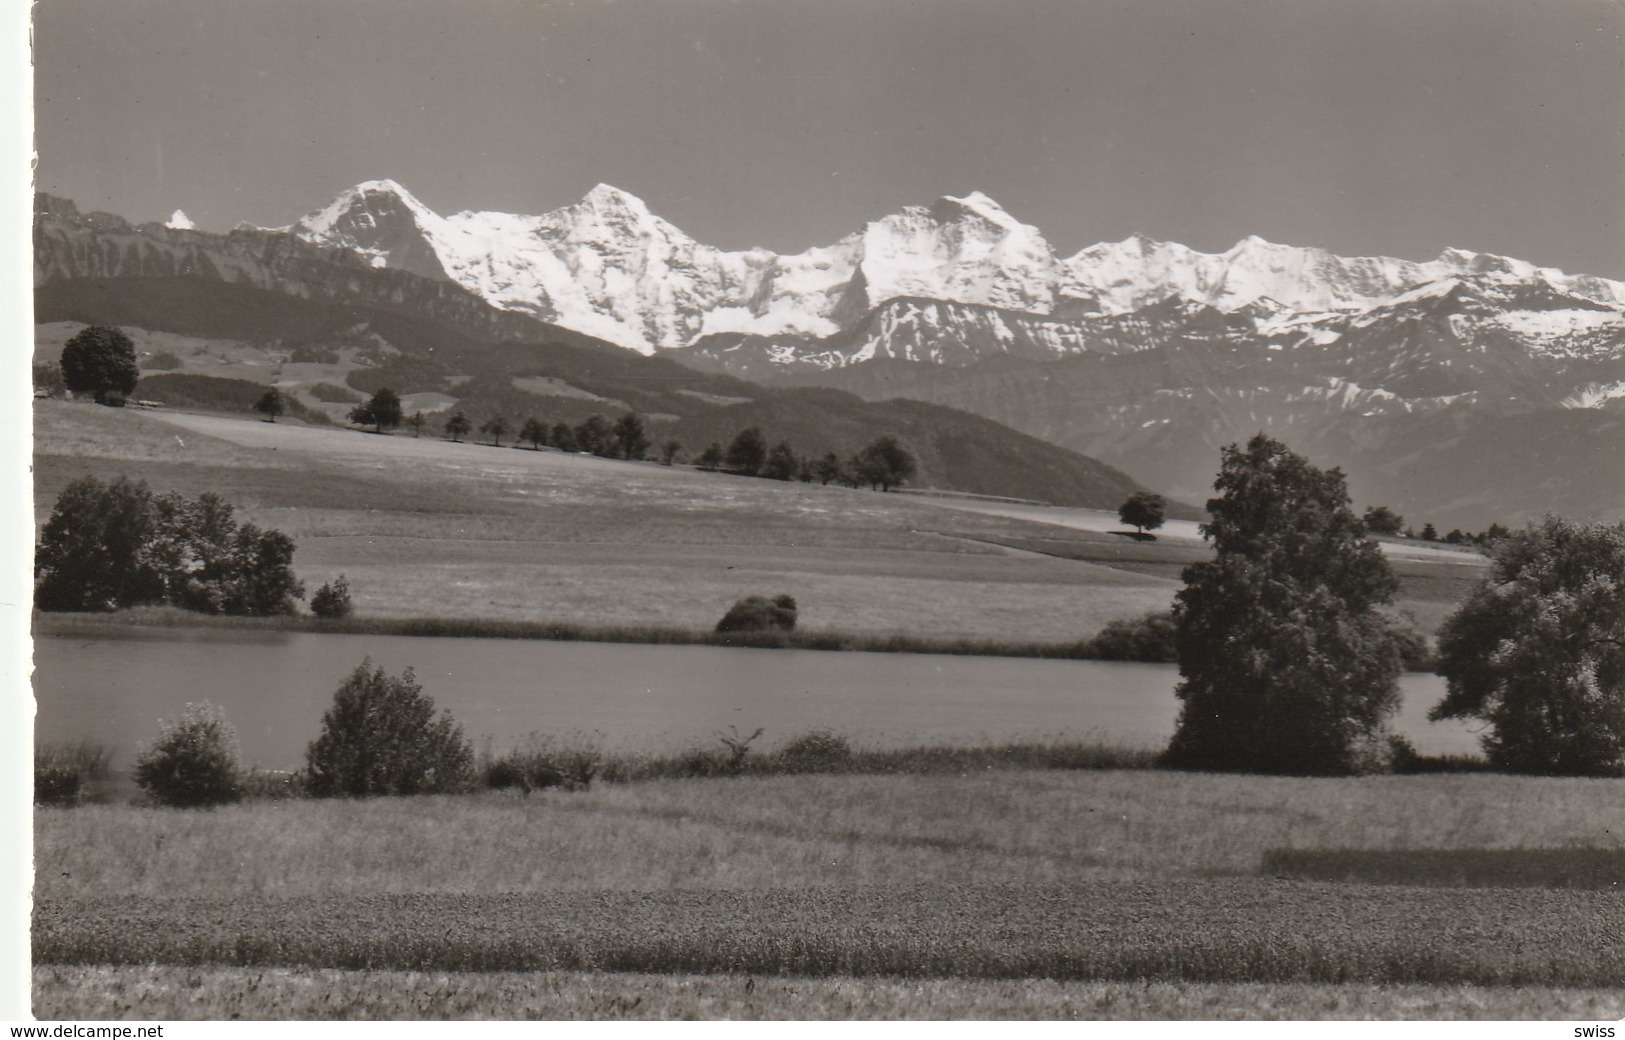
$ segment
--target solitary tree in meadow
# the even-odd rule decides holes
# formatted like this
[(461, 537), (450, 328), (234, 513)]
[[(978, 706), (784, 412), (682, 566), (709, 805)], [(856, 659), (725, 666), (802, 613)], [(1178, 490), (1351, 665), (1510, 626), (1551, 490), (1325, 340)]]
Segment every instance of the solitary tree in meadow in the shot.
[(1138, 534), (1143, 535), (1148, 531), (1161, 527), (1165, 520), (1166, 500), (1163, 496), (1150, 492), (1143, 491), (1134, 493), (1120, 507), (1119, 516), (1122, 523), (1136, 527)]
[(412, 430), (415, 438), (421, 436), (421, 432), (428, 422), (421, 411), (414, 411), (411, 415), (404, 420), (404, 424)]
[(286, 412), (286, 404), (277, 388), (273, 387), (267, 390), (259, 399), (254, 406), (254, 411), (267, 417), (268, 422), (275, 423), (276, 419)]
[(725, 459), (724, 452), (719, 442), (713, 442), (705, 448), (697, 459), (696, 464), (699, 469), (710, 471), (718, 470), (723, 466)]
[(124, 398), (134, 391), (140, 375), (133, 341), (119, 328), (92, 324), (67, 341), (62, 352), (60, 367), (66, 389), (75, 393), (90, 392), (98, 404), (122, 404)]
[(563, 422), (557, 422), (551, 430), (551, 439), (553, 446), (564, 452), (576, 452), (578, 448), (574, 428)]

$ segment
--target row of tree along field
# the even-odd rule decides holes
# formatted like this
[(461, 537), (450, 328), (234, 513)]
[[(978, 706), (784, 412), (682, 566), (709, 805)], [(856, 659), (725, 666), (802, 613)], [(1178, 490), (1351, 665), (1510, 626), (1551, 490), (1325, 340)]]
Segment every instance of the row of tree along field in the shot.
[[(760, 428), (752, 426), (738, 432), (726, 449), (716, 441), (690, 461), (699, 469), (788, 481), (877, 488), (886, 492), (902, 486), (918, 472), (915, 456), (892, 436), (881, 436), (845, 460), (832, 451), (817, 459), (801, 455), (785, 440), (771, 447)], [(491, 416), (477, 428), (497, 448), (510, 433), (536, 451), (544, 447), (632, 461), (646, 460), (652, 445), (645, 418), (632, 410), (612, 420), (595, 413), (574, 426), (561, 422), (550, 425), (535, 416), (517, 422), (500, 415)], [(421, 411), (405, 416), (399, 395), (390, 387), (380, 387), (367, 401), (357, 404), (347, 416), (353, 424), (373, 427), (375, 433), (406, 426), (418, 437), (430, 423)], [(441, 422), (445, 436), (456, 443), (474, 431), (473, 420), (458, 410)], [(284, 408), (282, 395), (274, 387), (263, 395), (254, 409), (274, 421)], [(682, 444), (670, 439), (659, 447), (658, 460), (666, 466), (688, 458)]]

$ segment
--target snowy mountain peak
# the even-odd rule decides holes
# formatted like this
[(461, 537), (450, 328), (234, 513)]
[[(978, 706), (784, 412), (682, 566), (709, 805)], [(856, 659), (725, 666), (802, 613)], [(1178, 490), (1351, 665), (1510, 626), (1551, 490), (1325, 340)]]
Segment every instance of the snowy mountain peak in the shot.
[(372, 264), (454, 282), (501, 308), (519, 311), (644, 352), (688, 345), (707, 335), (830, 337), (893, 299), (922, 299), (1041, 315), (1127, 315), (1173, 298), (1244, 322), (1295, 323), (1295, 315), (1357, 314), (1459, 277), (1497, 285), (1507, 301), (1519, 292), (1556, 293), (1581, 301), (1546, 306), (1625, 308), (1625, 283), (1563, 273), (1498, 256), (1448, 248), (1437, 260), (1419, 263), (1383, 257), (1348, 257), (1248, 236), (1222, 253), (1208, 254), (1138, 233), (1058, 259), (1038, 228), (1020, 222), (984, 191), (945, 196), (877, 219), (833, 245), (782, 256), (763, 249), (729, 253), (693, 240), (628, 191), (600, 182), (574, 203), (538, 216), (469, 211), (441, 218), (392, 179), (359, 183), (290, 228), (304, 240), (353, 251)]
[(1014, 230), (1025, 228), (995, 200), (981, 191), (974, 191), (963, 197), (945, 195), (938, 199), (933, 211), (943, 220), (960, 219), (965, 216), (972, 216), (1002, 227)]
[(292, 228), (294, 235), (307, 241), (349, 249), (365, 257), (372, 266), (396, 268), (439, 280), (448, 277), (434, 240), (445, 221), (392, 179), (368, 180), (344, 191), (325, 207), (304, 216)]
[(180, 209), (176, 209), (164, 226), (173, 230), (195, 230), (195, 223)]
[(600, 206), (606, 205), (648, 212), (646, 204), (638, 197), (624, 190), (605, 183), (598, 183), (584, 195), (584, 200)]

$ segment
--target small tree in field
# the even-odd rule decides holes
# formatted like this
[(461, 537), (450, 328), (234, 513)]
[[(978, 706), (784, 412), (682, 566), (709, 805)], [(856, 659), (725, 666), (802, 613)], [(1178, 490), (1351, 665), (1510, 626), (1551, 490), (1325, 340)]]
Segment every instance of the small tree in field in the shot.
[(1493, 765), (1509, 771), (1542, 774), (1609, 775), (1625, 769), (1625, 524), (1582, 524), (1551, 516), (1494, 544), (1492, 573), (1446, 621), (1439, 638), (1439, 672), (1447, 681), (1447, 696), (1430, 711), (1430, 718), (1475, 718), (1491, 724), (1480, 740)]
[(547, 443), (548, 431), (546, 424), (533, 417), (526, 420), (519, 432), (519, 438), (522, 442), (531, 444), (533, 450), (538, 450)]
[(276, 388), (272, 387), (265, 392), (254, 405), (254, 411), (265, 416), (269, 422), (273, 423), (286, 412), (286, 405), (281, 394)]
[(1362, 518), (1367, 530), (1373, 534), (1396, 536), (1400, 534), (1404, 526), (1403, 518), (1387, 506), (1379, 506), (1367, 507)]
[(603, 415), (594, 413), (584, 420), (575, 428), (575, 439), (578, 450), (599, 456), (608, 456), (614, 454), (614, 436), (609, 422)]
[(713, 471), (719, 470), (723, 466), (725, 459), (723, 450), (719, 442), (713, 442), (704, 449), (696, 461), (697, 467), (702, 470)]
[(660, 456), (660, 463), (665, 466), (671, 466), (683, 452), (683, 445), (675, 439), (670, 439), (661, 447)]
[(646, 455), (651, 443), (647, 435), (643, 418), (635, 411), (624, 414), (615, 422), (611, 431), (616, 450), (624, 460), (642, 460)]
[(889, 491), (904, 484), (915, 476), (917, 465), (914, 456), (891, 436), (883, 436), (862, 449), (849, 463), (850, 473), (859, 484), (877, 488), (883, 491)]
[(781, 442), (767, 454), (761, 475), (770, 479), (788, 481), (794, 479), (799, 464), (793, 448), (786, 442)]
[(61, 358), (61, 372), (66, 388), (76, 394), (86, 392), (92, 393), (96, 402), (101, 404), (122, 403), (139, 382), (140, 374), (133, 341), (121, 329), (92, 324), (66, 342)]
[(460, 728), (446, 711), (436, 716), (433, 699), (424, 694), (410, 667), (398, 678), (388, 676), (380, 666), (372, 669), (370, 659), (361, 664), (336, 691), (333, 706), (323, 715), (321, 735), (307, 749), (308, 790), (315, 796), (352, 796), (397, 795), (457, 791), (466, 788), (472, 777), (473, 753)]
[(421, 411), (414, 411), (411, 415), (404, 420), (404, 424), (412, 430), (414, 438), (420, 437), (423, 429), (427, 424), (427, 420)]
[(492, 417), (480, 426), (480, 432), (491, 435), (493, 446), (500, 446), (501, 438), (509, 432), (509, 426), (505, 418), (499, 415)]
[(1120, 507), (1119, 516), (1122, 523), (1135, 527), (1140, 535), (1162, 526), (1165, 520), (1166, 501), (1163, 496), (1149, 492), (1137, 492), (1129, 497)]
[(569, 425), (563, 422), (554, 423), (551, 433), (551, 439), (553, 446), (563, 452), (576, 452), (578, 448), (574, 429)]
[(812, 466), (812, 474), (821, 484), (826, 486), (833, 481), (839, 482), (842, 476), (842, 467), (839, 457), (833, 452), (828, 452)]
[(1400, 642), (1392, 624), (1376, 609), (1390, 600), (1398, 584), (1383, 555), (1350, 509), (1342, 472), (1320, 470), (1261, 433), (1242, 448), (1227, 446), (1202, 534), (1214, 544), (1214, 559), (1186, 566), (1174, 613), (1181, 682), (1175, 693), (1184, 704), (1165, 762), (1181, 768), (1303, 774), (1348, 774), (1384, 764), (1384, 723), (1399, 705)]
[(349, 414), (349, 420), (358, 425), (372, 425), (375, 432), (380, 433), (386, 428), (392, 429), (400, 426), (402, 421), (402, 405), (399, 397), (394, 390), (388, 387), (381, 387), (364, 403), (353, 408)]
[(469, 434), (472, 428), (471, 422), (463, 412), (458, 411), (446, 420), (444, 427), (446, 434), (455, 442), (459, 442), (461, 437)]
[(739, 432), (731, 443), (726, 453), (725, 464), (729, 471), (745, 475), (754, 476), (758, 474), (764, 465), (768, 449), (760, 428), (750, 427)]
[(161, 804), (178, 807), (205, 807), (237, 801), (240, 796), (240, 780), (235, 733), (221, 709), (205, 701), (200, 704), (187, 704), (179, 721), (162, 725), (158, 739), (138, 752), (134, 780)]

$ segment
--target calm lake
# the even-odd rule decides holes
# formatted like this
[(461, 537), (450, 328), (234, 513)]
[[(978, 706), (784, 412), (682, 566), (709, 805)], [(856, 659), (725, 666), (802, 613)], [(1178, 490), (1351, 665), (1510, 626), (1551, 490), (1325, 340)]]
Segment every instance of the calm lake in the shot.
[[(175, 718), (189, 701), (210, 700), (222, 706), (237, 730), (244, 763), (266, 768), (298, 768), (337, 686), (367, 656), (393, 674), (412, 666), (425, 692), (453, 713), (477, 747), (487, 740), (500, 752), (529, 733), (596, 734), (607, 747), (675, 748), (713, 742), (718, 731), (765, 729), (760, 747), (769, 748), (813, 727), (833, 728), (870, 747), (950, 739), (960, 741), (1093, 735), (1118, 743), (1160, 747), (1173, 731), (1178, 707), (1173, 666), (1026, 659), (536, 641), (175, 630), (132, 627), (84, 634), (41, 634), (35, 641), (36, 734), (41, 741), (96, 739), (117, 749), (116, 767), (129, 766), (137, 743), (155, 737), (160, 719)], [(1476, 739), (1464, 724), (1429, 724), (1425, 713), (1444, 693), (1441, 679), (1412, 674), (1402, 680), (1406, 703), (1396, 726), (1426, 754), (1476, 752)]]

